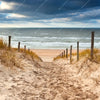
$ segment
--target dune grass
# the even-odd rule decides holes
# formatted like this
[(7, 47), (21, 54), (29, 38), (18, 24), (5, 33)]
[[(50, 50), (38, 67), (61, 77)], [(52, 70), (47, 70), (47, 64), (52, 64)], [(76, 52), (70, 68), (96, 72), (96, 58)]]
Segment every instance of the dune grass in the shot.
[[(90, 53), (91, 55), (91, 53), (90, 49), (84, 49), (86, 50), (82, 50), (79, 54), (80, 59), (84, 57), (87, 57), (91, 60)], [(100, 50), (98, 49), (94, 49), (94, 59), (92, 61), (99, 62), (100, 62)], [(58, 59), (65, 59), (66, 57), (67, 56), (60, 57), (62, 56), (58, 56), (54, 58), (54, 61)], [(72, 56), (77, 56), (77, 53), (72, 53)], [(68, 58), (70, 55), (71, 54), (68, 54)], [(76, 59), (77, 59), (77, 58), (76, 57)]]
[[(26, 50), (25, 54), (31, 56), (33, 58), (31, 59), (36, 59), (38, 61), (42, 61), (42, 59), (35, 53), (31, 51)], [(23, 52), (23, 51), (22, 50), (22, 52)]]
[(3, 39), (0, 39), (0, 49), (6, 49), (7, 48), (7, 44), (4, 40), (3, 42)]
[(58, 56), (54, 58), (53, 61), (63, 58), (64, 57)]
[[(19, 53), (25, 53), (23, 54), (28, 55), (32, 57), (32, 59), (39, 61), (42, 61), (42, 59), (35, 53), (31, 51), (26, 50), (25, 52), (23, 48), (21, 48)], [(14, 48), (12, 49), (18, 51), (18, 49), (16, 48)]]
[(5, 40), (1, 39), (0, 40), (0, 57), (1, 63), (8, 67), (13, 68), (15, 66), (19, 68), (21, 68), (20, 63), (21, 65), (21, 61), (20, 57), (17, 56), (20, 54), (24, 55), (25, 59), (31, 58), (33, 61), (42, 61), (40, 57), (38, 55), (31, 51), (26, 50), (25, 52), (24, 49), (21, 48), (19, 53), (17, 48), (12, 48), (9, 50), (7, 46), (7, 43), (3, 41)]
[(6, 50), (2, 50), (0, 54), (0, 57), (1, 63), (7, 67), (8, 67), (12, 68), (16, 66), (17, 68), (21, 68), (20, 63), (21, 65), (20, 61), (21, 63), (21, 58), (20, 60), (17, 56), (16, 58), (16, 53), (13, 51), (14, 52)]
[[(90, 57), (91, 52), (90, 49), (85, 49), (87, 50), (84, 50), (78, 54), (80, 54), (80, 57), (84, 57), (85, 56)], [(98, 49), (94, 49), (94, 56), (99, 53), (99, 50)], [(77, 54), (76, 53), (76, 55), (77, 55)]]

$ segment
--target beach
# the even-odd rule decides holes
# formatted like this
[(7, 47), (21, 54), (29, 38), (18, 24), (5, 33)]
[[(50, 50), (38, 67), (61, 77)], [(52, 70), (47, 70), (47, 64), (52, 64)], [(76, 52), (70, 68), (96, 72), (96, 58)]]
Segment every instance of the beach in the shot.
[[(89, 59), (85, 57), (81, 58), (80, 61), (76, 62), (74, 62), (70, 64), (70, 60), (65, 58), (60, 58), (54, 61), (52, 59), (64, 50), (51, 50), (45, 49), (47, 50), (31, 50), (33, 51), (41, 56), (42, 62), (39, 58), (39, 60), (35, 60), (36, 58), (32, 56), (32, 58), (29, 54), (21, 52), (13, 51), (6, 51), (1, 50), (0, 55), (0, 77), (1, 77), (0, 82), (0, 100), (100, 100), (100, 74), (99, 76), (100, 70), (100, 64), (92, 61)], [(3, 59), (6, 57), (2, 56), (2, 53), (10, 57), (5, 59)], [(5, 63), (6, 60), (7, 66)], [(75, 57), (76, 60), (76, 56), (72, 56)], [(1, 57), (4, 57), (4, 58), (2, 58)]]
[(60, 54), (65, 50), (61, 49), (32, 49), (32, 51), (36, 53), (38, 55), (40, 55), (38, 56), (42, 58), (41, 59), (45, 62), (52, 62), (54, 58)]
[(100, 0), (0, 0), (0, 100), (100, 100)]
[[(84, 44), (83, 46), (80, 42), (79, 49), (79, 59), (77, 59), (77, 51), (76, 47), (78, 48), (76, 40), (81, 39), (81, 42), (83, 41), (83, 38), (79, 37), (74, 37), (78, 39), (74, 39), (73, 37), (55, 37), (53, 36), (51, 40), (50, 36), (48, 37), (41, 37), (39, 36), (35, 37), (31, 37), (31, 34), (28, 38), (27, 36), (21, 37), (20, 33), (19, 36), (12, 36), (14, 37), (9, 36), (7, 44), (3, 39), (0, 39), (0, 92), (0, 100), (100, 100), (100, 52), (99, 48), (94, 50), (92, 46), (93, 59), (90, 55), (91, 55), (91, 49), (89, 48), (86, 49), (87, 46), (90, 47), (90, 41), (89, 43), (90, 37), (85, 39), (89, 41), (86, 41), (84, 40)], [(96, 44), (98, 44), (99, 38), (96, 37)], [(13, 47), (13, 43), (17, 43), (17, 47)], [(66, 56), (66, 49), (68, 49), (68, 56)], [(39, 38), (40, 40), (37, 46), (37, 42)], [(63, 47), (63, 39), (65, 39), (64, 42), (65, 42)], [(67, 38), (69, 38), (68, 43), (66, 41)], [(73, 39), (72, 43), (69, 42)], [(19, 44), (18, 40), (19, 42), (20, 40), (20, 46)], [(60, 38), (60, 42), (59, 44), (59, 40)], [(83, 49), (80, 47), (84, 47)], [(61, 55), (63, 52), (63, 56)], [(31, 47), (34, 46), (34, 48)], [(18, 43), (15, 42), (17, 41)], [(95, 44), (94, 47), (95, 49)], [(30, 48), (28, 47), (31, 46)], [(72, 50), (71, 52), (69, 51)]]
[(9, 42), (9, 46), (7, 46), (1, 38), (0, 43), (0, 100), (100, 100), (100, 74), (99, 76), (100, 70), (100, 50), (96, 49), (94, 49), (94, 59), (90, 59), (90, 49), (80, 49), (80, 58), (78, 62), (77, 59), (77, 51), (76, 49), (72, 49), (72, 59), (70, 56), (70, 49), (68, 49), (68, 57), (67, 59), (65, 55), (57, 57), (66, 49), (34, 49), (28, 50), (27, 48), (21, 49), (23, 48), (12, 48), (10, 44), (12, 42)]
[[(63, 52), (65, 51), (66, 53), (66, 50), (64, 49), (32, 49), (32, 51), (36, 53), (44, 62), (53, 62), (53, 59), (59, 55)], [(78, 50), (74, 49), (73, 48), (72, 53), (77, 53), (77, 51)], [(68, 54), (70, 54), (70, 50), (68, 50)], [(81, 52), (85, 49), (81, 49), (80, 52)]]

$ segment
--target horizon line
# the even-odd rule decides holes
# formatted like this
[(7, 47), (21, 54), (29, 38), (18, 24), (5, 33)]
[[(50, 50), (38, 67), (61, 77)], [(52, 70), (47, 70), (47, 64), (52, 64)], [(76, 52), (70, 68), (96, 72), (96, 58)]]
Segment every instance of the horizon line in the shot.
[(64, 29), (71, 28), (81, 28), (85, 29), (92, 28), (90, 29), (96, 28), (100, 28), (100, 27), (0, 27), (1, 28), (42, 28), (40, 29), (46, 28), (50, 29), (51, 28), (60, 28)]

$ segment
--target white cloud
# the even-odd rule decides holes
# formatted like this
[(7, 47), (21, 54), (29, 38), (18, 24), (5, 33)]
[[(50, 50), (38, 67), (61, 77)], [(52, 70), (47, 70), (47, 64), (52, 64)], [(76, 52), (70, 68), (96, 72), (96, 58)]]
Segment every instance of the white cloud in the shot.
[(52, 22), (54, 23), (48, 23), (34, 22), (27, 22), (19, 21), (21, 22), (17, 21), (19, 22), (15, 21), (11, 23), (6, 22), (8, 23), (0, 23), (0, 27), (3, 28), (1, 27), (6, 28), (19, 28), (17, 27), (24, 28), (31, 28), (29, 27), (36, 28), (53, 28), (51, 27), (55, 28), (59, 27), (58, 28), (64, 27), (62, 28), (89, 28), (90, 26), (93, 27), (98, 27), (99, 29), (100, 23), (95, 23), (97, 24), (91, 23), (86, 23), (78, 22), (74, 22), (60, 23)]
[(49, 23), (53, 23), (56, 22), (54, 23), (59, 23), (71, 21), (71, 18), (52, 18), (54, 19), (46, 20), (37, 20), (40, 21)]
[(62, 22), (71, 21), (71, 19), (69, 18), (56, 18), (49, 20), (52, 22)]
[(20, 14), (10, 13), (12, 14), (9, 14), (5, 17), (9, 19), (12, 18), (25, 18), (29, 16), (25, 16)]
[(12, 10), (13, 9), (15, 5), (18, 5), (15, 3), (11, 2), (7, 3), (9, 2), (0, 1), (0, 10)]
[(69, 15), (77, 15), (77, 13), (69, 13)]
[(89, 17), (95, 16), (95, 17), (100, 15), (100, 9), (93, 9), (95, 10), (91, 10), (80, 13), (77, 17), (84, 18), (84, 17), (88, 17), (91, 16)]
[(19, 22), (14, 21), (11, 23), (0, 23), (0, 27), (3, 28), (19, 28), (17, 27), (25, 28), (23, 27), (27, 28), (34, 27), (35, 28), (36, 27), (40, 27), (40, 28), (44, 27), (48, 27), (50, 26), (42, 23), (37, 23), (29, 22), (17, 21)]
[(97, 23), (100, 23), (100, 20), (96, 20)]

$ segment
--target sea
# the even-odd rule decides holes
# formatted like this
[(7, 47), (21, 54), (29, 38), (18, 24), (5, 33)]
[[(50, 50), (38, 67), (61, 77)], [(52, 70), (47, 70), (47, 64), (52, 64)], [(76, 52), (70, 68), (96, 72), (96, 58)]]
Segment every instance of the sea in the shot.
[(18, 45), (18, 42), (21, 42), (21, 47), (23, 48), (25, 44), (27, 48), (34, 49), (63, 49), (70, 48), (71, 44), (73, 48), (76, 49), (77, 45), (77, 41), (79, 41), (80, 49), (87, 49), (91, 47), (91, 32), (94, 31), (95, 33), (95, 39), (94, 37), (95, 41), (94, 44), (95, 48), (100, 48), (100, 28), (0, 28), (0, 38), (3, 38), (7, 43), (8, 39), (8, 36), (12, 36), (12, 40), (11, 43), (12, 47), (16, 47), (17, 49)]

